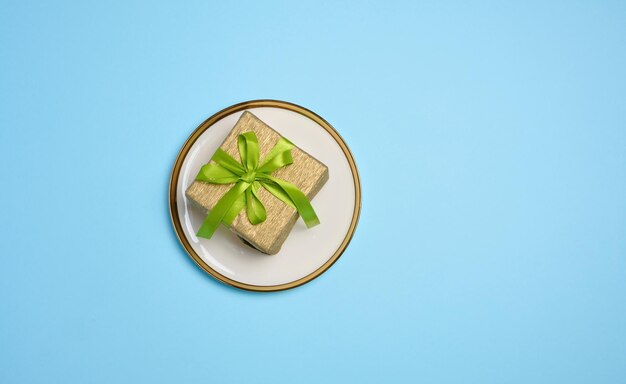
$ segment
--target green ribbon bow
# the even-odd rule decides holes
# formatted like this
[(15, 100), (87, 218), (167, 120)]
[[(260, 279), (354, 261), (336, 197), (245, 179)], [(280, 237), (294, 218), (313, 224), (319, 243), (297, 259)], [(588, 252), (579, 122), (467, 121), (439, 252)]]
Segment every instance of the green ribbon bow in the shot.
[(211, 159), (214, 163), (208, 163), (201, 168), (195, 180), (216, 184), (236, 184), (222, 196), (206, 218), (198, 231), (196, 236), (210, 239), (221, 222), (229, 226), (245, 206), (248, 218), (253, 225), (261, 223), (266, 220), (266, 211), (258, 196), (258, 189), (263, 187), (280, 200), (297, 210), (308, 228), (319, 224), (319, 220), (313, 208), (303, 192), (294, 185), (286, 181), (270, 176), (275, 171), (294, 162), (290, 151), (294, 145), (285, 138), (281, 138), (265, 158), (263, 162), (259, 165), (260, 154), (258, 141), (254, 132), (246, 132), (239, 135), (237, 140), (241, 163), (238, 162), (222, 149), (218, 149)]

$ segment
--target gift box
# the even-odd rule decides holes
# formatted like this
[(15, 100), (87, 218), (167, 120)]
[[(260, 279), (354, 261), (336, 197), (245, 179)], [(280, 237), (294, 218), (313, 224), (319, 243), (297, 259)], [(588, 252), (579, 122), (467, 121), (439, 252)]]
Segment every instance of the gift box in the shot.
[[(186, 192), (187, 198), (206, 214), (210, 216), (213, 210), (222, 212), (223, 223), (228, 225), (233, 232), (251, 246), (266, 254), (277, 254), (301, 214), (308, 227), (318, 222), (310, 202), (329, 178), (328, 168), (319, 161), (293, 144), (250, 112), (246, 111), (241, 116), (234, 127), (220, 147), (227, 155), (218, 151), (208, 164), (203, 167), (195, 181), (190, 185)], [(258, 157), (258, 164), (251, 160), (253, 152)], [(233, 209), (229, 202), (225, 208), (224, 201), (230, 199)], [(269, 162), (277, 165), (263, 165)], [(226, 169), (219, 169), (220, 165)]]

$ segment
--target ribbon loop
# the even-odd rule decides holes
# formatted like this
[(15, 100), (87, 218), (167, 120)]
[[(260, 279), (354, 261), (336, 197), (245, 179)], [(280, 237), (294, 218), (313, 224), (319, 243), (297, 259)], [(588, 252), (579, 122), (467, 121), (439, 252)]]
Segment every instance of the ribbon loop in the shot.
[(293, 159), (291, 154), (291, 150), (294, 146), (291, 142), (284, 138), (281, 138), (265, 158), (263, 162), (259, 168), (259, 172), (270, 174), (276, 170), (285, 166), (293, 163)]
[(220, 184), (228, 184), (237, 182), (239, 180), (240, 176), (216, 164), (210, 163), (204, 165), (201, 169), (196, 178), (196, 180), (203, 181), (211, 183)]
[(242, 175), (246, 171), (241, 164), (240, 164), (226, 152), (220, 148), (218, 149), (211, 159), (213, 161), (218, 165), (224, 168), (237, 175)]
[(251, 171), (256, 170), (259, 160), (260, 154), (258, 141), (255, 133), (250, 131), (240, 134), (237, 139), (241, 162), (247, 171)]

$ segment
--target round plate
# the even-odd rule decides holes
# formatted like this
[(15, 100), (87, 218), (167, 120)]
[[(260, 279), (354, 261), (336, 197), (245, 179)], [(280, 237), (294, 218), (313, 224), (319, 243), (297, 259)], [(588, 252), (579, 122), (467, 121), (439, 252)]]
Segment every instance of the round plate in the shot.
[[(330, 124), (314, 113), (300, 106), (282, 101), (268, 100), (256, 100), (233, 105), (213, 115), (199, 126), (186, 141), (175, 161), (169, 185), (169, 201), (171, 218), (177, 235), (187, 253), (201, 268), (220, 281), (238, 288), (256, 291), (274, 291), (292, 288), (310, 281), (324, 272), (339, 258), (351, 240), (358, 221), (361, 203), (361, 188), (356, 164), (346, 144)], [(235, 235), (222, 225), (211, 239), (196, 238), (195, 234), (205, 218), (204, 214), (189, 203), (184, 192), (193, 181), (201, 166), (207, 163), (245, 110), (250, 111), (282, 135), (329, 167), (329, 180), (311, 202), (322, 224), (310, 229), (299, 219), (277, 255), (266, 255), (246, 245)]]

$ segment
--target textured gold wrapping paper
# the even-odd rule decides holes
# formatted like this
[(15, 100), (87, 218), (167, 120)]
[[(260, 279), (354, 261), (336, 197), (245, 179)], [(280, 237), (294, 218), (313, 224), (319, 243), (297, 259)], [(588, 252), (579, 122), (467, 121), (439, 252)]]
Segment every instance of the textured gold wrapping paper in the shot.
[[(260, 224), (252, 225), (247, 218), (245, 207), (232, 223), (231, 230), (261, 252), (269, 254), (277, 254), (299, 217), (296, 210), (278, 199), (263, 188), (259, 188), (259, 198), (265, 207), (267, 214), (267, 219)], [(299, 148), (295, 146), (292, 150), (293, 163), (276, 171), (271, 175), (289, 182), (298, 187), (307, 197), (311, 201), (329, 178), (328, 168), (323, 164)], [(240, 160), (237, 144), (237, 136), (244, 132), (253, 131), (257, 136), (259, 142), (260, 163), (282, 136), (251, 113), (245, 111), (220, 147), (235, 159)], [(232, 188), (232, 184), (226, 185), (211, 184), (206, 182), (194, 181), (186, 191), (186, 196), (207, 214), (227, 191)]]

